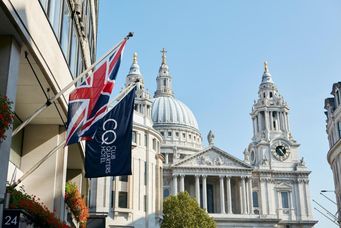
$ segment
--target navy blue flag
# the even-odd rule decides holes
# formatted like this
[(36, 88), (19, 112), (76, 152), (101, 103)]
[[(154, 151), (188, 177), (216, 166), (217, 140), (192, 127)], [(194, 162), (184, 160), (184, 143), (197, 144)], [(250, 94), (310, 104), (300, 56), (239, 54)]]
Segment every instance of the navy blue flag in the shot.
[(85, 177), (90, 178), (109, 176), (114, 176), (131, 175), (131, 154), (132, 132), (135, 91), (135, 87), (111, 110), (99, 121), (98, 128), (92, 140), (86, 142), (85, 171)]

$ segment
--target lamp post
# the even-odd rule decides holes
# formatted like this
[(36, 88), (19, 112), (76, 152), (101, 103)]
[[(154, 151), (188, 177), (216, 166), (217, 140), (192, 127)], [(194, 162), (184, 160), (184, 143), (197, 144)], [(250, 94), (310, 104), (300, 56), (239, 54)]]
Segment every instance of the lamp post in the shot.
[(335, 193), (335, 191), (329, 190), (322, 190), (321, 189), (320, 194), (330, 201), (331, 202), (335, 204), (336, 206), (337, 204), (337, 203), (328, 197), (324, 194), (322, 193), (331, 192)]
[[(337, 206), (337, 203), (333, 200), (324, 194), (323, 193), (331, 192), (335, 194), (337, 193), (333, 190), (322, 190), (321, 189), (320, 194), (323, 196), (328, 200)], [(338, 215), (340, 211), (341, 207), (339, 207), (334, 216), (335, 217), (338, 224), (340, 224), (340, 219), (336, 219), (339, 218), (341, 217)]]

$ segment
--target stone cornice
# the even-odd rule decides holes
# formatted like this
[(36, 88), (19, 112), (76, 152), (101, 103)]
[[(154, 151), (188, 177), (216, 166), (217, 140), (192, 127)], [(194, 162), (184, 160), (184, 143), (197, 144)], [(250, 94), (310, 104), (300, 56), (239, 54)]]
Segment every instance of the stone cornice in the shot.
[(197, 167), (199, 168), (180, 168), (174, 169), (172, 173), (170, 174), (178, 176), (179, 175), (190, 175), (197, 176), (195, 175), (206, 176), (222, 176), (229, 177), (227, 176), (235, 177), (233, 176), (243, 177), (247, 178), (245, 177), (251, 178), (252, 176), (251, 171), (246, 170), (234, 169), (208, 169), (202, 170), (204, 169)]
[(261, 178), (265, 177), (265, 178), (269, 177), (274, 178), (301, 178), (305, 179), (309, 177), (310, 171), (283, 171), (265, 170), (254, 170), (253, 173), (253, 175), (259, 176)]

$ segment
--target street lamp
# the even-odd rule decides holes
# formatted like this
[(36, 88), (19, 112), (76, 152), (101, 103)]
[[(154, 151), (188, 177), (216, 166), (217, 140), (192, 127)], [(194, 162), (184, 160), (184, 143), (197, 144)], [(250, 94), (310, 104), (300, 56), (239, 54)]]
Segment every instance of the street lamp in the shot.
[(330, 198), (328, 197), (324, 194), (322, 193), (331, 192), (335, 193), (335, 191), (331, 190), (322, 190), (321, 189), (320, 194), (330, 201), (331, 202), (335, 204), (336, 205), (338, 204)]

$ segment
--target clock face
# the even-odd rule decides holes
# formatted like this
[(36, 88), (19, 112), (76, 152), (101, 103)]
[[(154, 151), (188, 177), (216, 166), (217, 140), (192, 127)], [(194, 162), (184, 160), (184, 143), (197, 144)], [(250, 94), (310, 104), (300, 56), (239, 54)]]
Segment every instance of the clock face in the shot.
[(277, 145), (272, 151), (273, 155), (277, 160), (281, 161), (286, 160), (289, 156), (290, 153), (289, 152), (288, 148), (284, 145)]
[(275, 149), (275, 151), (277, 155), (282, 157), (283, 155), (284, 157), (287, 152), (285, 147), (281, 145), (279, 147), (278, 145)]

